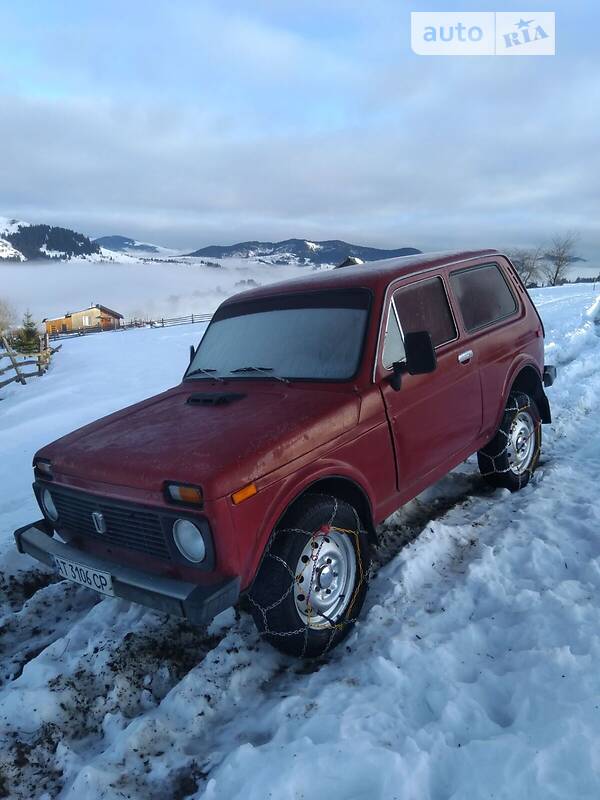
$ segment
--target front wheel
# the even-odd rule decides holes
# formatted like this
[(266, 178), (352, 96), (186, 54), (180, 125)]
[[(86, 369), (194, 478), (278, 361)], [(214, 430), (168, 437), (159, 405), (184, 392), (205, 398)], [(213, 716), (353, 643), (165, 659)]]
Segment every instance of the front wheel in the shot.
[(351, 505), (332, 496), (312, 494), (304, 497), (293, 506), (275, 532), (248, 597), (250, 609), (258, 629), (271, 644), (281, 651), (293, 656), (314, 658), (322, 655), (335, 646), (348, 634), (361, 609), (366, 595), (370, 562), (368, 541), (357, 512)]
[(478, 452), (478, 462), (481, 473), (486, 480), (494, 486), (507, 488), (512, 491), (517, 491), (527, 484), (538, 463), (542, 443), (541, 418), (534, 399), (524, 392), (516, 391), (510, 394), (500, 427), (494, 437), (487, 446)]

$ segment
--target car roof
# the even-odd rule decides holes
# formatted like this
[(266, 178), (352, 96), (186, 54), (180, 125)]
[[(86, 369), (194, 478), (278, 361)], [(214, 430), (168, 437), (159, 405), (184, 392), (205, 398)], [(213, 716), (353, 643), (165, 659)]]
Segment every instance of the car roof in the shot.
[(226, 300), (222, 305), (291, 293), (299, 293), (307, 291), (325, 291), (331, 289), (369, 288), (375, 290), (385, 290), (391, 281), (405, 276), (455, 263), (487, 256), (501, 256), (500, 250), (492, 249), (433, 252), (368, 262), (336, 269), (313, 271), (307, 266), (307, 275), (273, 283), (236, 294)]

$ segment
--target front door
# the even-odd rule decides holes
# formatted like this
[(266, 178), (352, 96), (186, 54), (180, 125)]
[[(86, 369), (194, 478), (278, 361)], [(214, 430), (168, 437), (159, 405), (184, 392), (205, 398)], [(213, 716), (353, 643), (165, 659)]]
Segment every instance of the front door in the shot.
[[(476, 357), (461, 340), (442, 277), (437, 276), (414, 281), (396, 290), (390, 301), (386, 332), (380, 358), (381, 388), (392, 432), (396, 454), (398, 490), (403, 494), (412, 488), (427, 485), (428, 478), (437, 479), (436, 471), (445, 471), (453, 466), (452, 460), (476, 441), (482, 425), (482, 399)], [(434, 372), (421, 375), (410, 375), (404, 371), (400, 390), (394, 391), (388, 379), (393, 361), (404, 361), (403, 333), (423, 330), (429, 331), (436, 350), (437, 366)]]

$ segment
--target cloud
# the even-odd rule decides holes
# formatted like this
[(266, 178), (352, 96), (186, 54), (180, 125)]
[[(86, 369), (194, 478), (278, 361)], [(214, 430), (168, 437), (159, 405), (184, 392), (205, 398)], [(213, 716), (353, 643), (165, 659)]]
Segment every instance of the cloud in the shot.
[[(360, 5), (346, 2), (343, 24), (336, 30), (331, 11), (311, 0), (314, 17), (301, 21), (295, 4), (281, 3), (275, 16), (263, 2), (251, 17), (244, 6), (233, 4), (226, 15), (218, 6), (181, 4), (159, 32), (156, 6), (135, 28), (116, 26), (109, 52), (100, 53), (100, 39), (116, 21), (110, 4), (98, 31), (91, 20), (65, 27), (60, 35), (67, 40), (82, 29), (81, 48), (54, 56), (39, 45), (51, 67), (53, 86), (65, 86), (61, 75), (76, 63), (81, 64), (77, 88), (48, 96), (18, 88), (0, 97), (4, 115), (0, 134), (2, 213), (72, 225), (94, 235), (117, 232), (185, 248), (246, 238), (336, 237), (389, 246), (412, 245), (424, 247), (533, 244), (566, 227), (581, 230), (582, 250), (592, 257), (600, 253), (600, 226), (596, 214), (598, 156), (595, 122), (599, 100), (598, 64), (583, 51), (553, 58), (489, 59), (430, 59), (414, 57), (389, 21), (408, 19), (405, 9), (382, 2), (373, 7), (370, 21)], [(98, 65), (111, 63), (107, 73), (99, 75)]]

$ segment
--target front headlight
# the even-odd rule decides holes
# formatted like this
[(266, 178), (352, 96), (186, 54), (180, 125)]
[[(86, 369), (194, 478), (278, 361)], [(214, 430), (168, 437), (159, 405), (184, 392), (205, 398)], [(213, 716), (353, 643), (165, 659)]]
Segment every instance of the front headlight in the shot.
[(182, 555), (191, 562), (195, 563), (199, 563), (203, 561), (206, 555), (206, 548), (202, 534), (196, 525), (189, 520), (183, 519), (177, 519), (173, 525), (173, 535), (175, 543)]
[(58, 512), (51, 494), (47, 488), (44, 488), (41, 493), (40, 497), (42, 508), (47, 517), (55, 523), (58, 519)]

